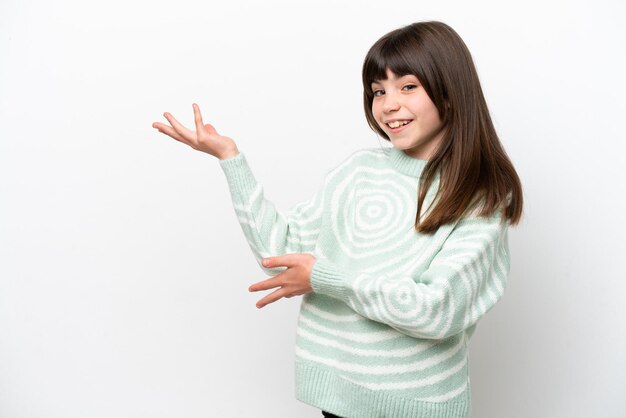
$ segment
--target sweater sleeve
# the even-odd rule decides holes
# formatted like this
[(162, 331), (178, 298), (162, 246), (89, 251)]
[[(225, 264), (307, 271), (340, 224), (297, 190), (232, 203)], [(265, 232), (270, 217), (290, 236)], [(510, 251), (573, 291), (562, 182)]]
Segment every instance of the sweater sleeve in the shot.
[(374, 274), (358, 271), (349, 271), (336, 265), (327, 259), (317, 259), (312, 269), (311, 284), (314, 292), (327, 295), (343, 301), (358, 313), (372, 320), (386, 324), (403, 333), (417, 338), (442, 339), (456, 334), (472, 326), (496, 304), (504, 292), (510, 267), (508, 243), (508, 223), (502, 221), (499, 214), (488, 218), (464, 218), (459, 221), (427, 268), (420, 273), (407, 272), (393, 277), (383, 274)]
[(258, 183), (249, 166), (245, 156), (241, 152), (236, 156), (219, 161), (221, 167), (226, 176), (235, 212), (239, 223), (250, 247), (261, 269), (268, 275), (276, 275), (285, 269), (284, 267), (266, 268), (262, 266), (262, 259), (266, 257), (281, 255), (289, 253), (299, 253), (312, 252), (315, 247), (321, 224), (323, 204), (323, 189), (319, 190), (312, 198), (295, 205), (287, 211), (279, 211), (274, 204), (265, 198), (262, 185)]

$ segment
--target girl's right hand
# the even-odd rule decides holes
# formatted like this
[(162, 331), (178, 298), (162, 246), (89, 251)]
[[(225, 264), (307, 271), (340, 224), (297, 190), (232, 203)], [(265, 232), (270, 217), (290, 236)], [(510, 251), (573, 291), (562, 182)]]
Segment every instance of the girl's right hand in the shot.
[(234, 140), (228, 137), (219, 135), (214, 127), (210, 124), (203, 124), (202, 117), (198, 105), (194, 103), (193, 106), (196, 131), (189, 130), (177, 121), (172, 115), (167, 112), (164, 113), (164, 117), (170, 122), (171, 126), (157, 122), (153, 123), (152, 127), (165, 134), (200, 151), (205, 152), (214, 156), (221, 160), (236, 156), (239, 152)]

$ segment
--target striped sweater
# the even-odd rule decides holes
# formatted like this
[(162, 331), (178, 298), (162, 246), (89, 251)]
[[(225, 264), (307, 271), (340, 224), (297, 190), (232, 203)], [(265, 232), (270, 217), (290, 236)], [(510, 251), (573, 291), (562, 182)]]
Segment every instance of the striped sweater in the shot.
[[(259, 265), (268, 275), (275, 276), (286, 268), (266, 268), (261, 265), (262, 258), (290, 253), (309, 253), (317, 257), (311, 273), (312, 292), (303, 296), (298, 318), (295, 354), (296, 396), (298, 400), (346, 418), (467, 418), (471, 409), (468, 344), (479, 319), (489, 311), (503, 295), (510, 266), (507, 224), (498, 212), (489, 218), (478, 218), (475, 211), (456, 222), (442, 226), (432, 235), (418, 233), (414, 228), (419, 177), (428, 161), (410, 157), (404, 151), (392, 147), (363, 149), (355, 152), (326, 174), (322, 187), (307, 201), (294, 205), (289, 211), (280, 211), (264, 197), (263, 188), (256, 180), (243, 153), (219, 162), (225, 174), (238, 221)], [(439, 185), (438, 174), (424, 201), (425, 215)]]

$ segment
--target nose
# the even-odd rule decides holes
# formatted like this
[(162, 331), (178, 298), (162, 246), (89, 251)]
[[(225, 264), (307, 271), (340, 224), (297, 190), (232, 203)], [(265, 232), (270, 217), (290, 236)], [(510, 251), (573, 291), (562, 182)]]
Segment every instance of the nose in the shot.
[(394, 94), (385, 93), (384, 101), (383, 106), (383, 112), (388, 113), (399, 109), (399, 102), (397, 98)]

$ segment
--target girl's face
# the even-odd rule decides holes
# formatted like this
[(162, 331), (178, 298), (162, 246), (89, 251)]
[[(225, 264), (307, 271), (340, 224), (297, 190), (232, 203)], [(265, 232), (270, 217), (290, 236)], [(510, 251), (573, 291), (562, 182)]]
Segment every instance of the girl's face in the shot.
[(371, 86), (374, 93), (372, 105), (372, 113), (378, 124), (388, 136), (393, 146), (404, 151), (409, 156), (420, 159), (429, 159), (439, 145), (443, 136), (442, 123), (437, 109), (418, 80), (414, 75), (406, 75), (398, 78), (391, 70), (387, 69), (387, 79), (374, 81)]

